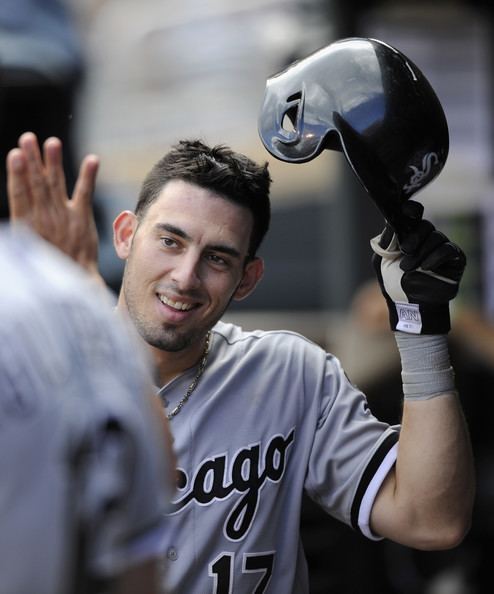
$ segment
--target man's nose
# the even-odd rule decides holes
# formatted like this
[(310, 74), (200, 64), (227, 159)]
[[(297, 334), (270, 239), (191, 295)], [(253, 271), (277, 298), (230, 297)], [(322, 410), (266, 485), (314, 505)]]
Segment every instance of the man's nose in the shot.
[(200, 266), (201, 260), (200, 255), (190, 252), (188, 252), (177, 259), (176, 264), (173, 270), (172, 277), (178, 288), (184, 290), (196, 289), (201, 285), (200, 270)]

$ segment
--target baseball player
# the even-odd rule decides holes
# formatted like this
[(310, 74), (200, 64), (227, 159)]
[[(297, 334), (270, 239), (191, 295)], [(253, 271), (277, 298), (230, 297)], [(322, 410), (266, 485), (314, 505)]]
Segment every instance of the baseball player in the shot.
[(4, 594), (83, 594), (112, 592), (158, 594), (161, 569), (158, 558), (164, 533), (164, 514), (172, 493), (172, 461), (163, 426), (149, 397), (149, 368), (130, 333), (99, 294), (95, 294), (82, 271), (27, 229), (0, 229), (0, 267), (2, 283), (0, 294), (0, 513), (0, 591)]
[[(444, 322), (432, 335), (396, 333), (402, 359), (405, 400), (401, 427), (387, 425), (373, 416), (364, 395), (350, 382), (336, 358), (302, 336), (287, 331), (249, 332), (220, 320), (230, 301), (247, 298), (263, 275), (263, 263), (256, 253), (269, 224), (269, 175), (266, 168), (223, 146), (210, 148), (199, 141), (182, 141), (172, 148), (145, 178), (135, 212), (124, 211), (114, 221), (114, 245), (126, 265), (117, 309), (130, 318), (153, 355), (158, 396), (170, 420), (178, 464), (177, 492), (168, 515), (169, 525), (162, 549), (170, 592), (194, 594), (303, 594), (308, 592), (307, 569), (299, 534), (302, 495), (305, 490), (323, 509), (370, 539), (388, 538), (422, 550), (453, 547), (463, 539), (469, 525), (474, 490), (470, 447), (447, 350), (448, 302), (455, 295), (465, 262), (460, 250), (426, 223), (407, 241), (414, 255), (401, 270), (402, 255), (388, 231), (374, 240), (375, 264), (392, 307), (405, 296), (432, 303), (434, 315)], [(75, 215), (91, 224), (89, 204), (93, 174), (90, 161), (84, 161), (73, 209), (64, 194), (59, 142), (54, 138), (45, 143), (42, 156), (34, 135), (26, 133), (8, 158), (10, 201), (14, 220), (30, 217), (30, 225), (53, 237), (57, 217), (44, 222), (32, 214), (42, 207), (66, 221)], [(81, 252), (95, 252), (82, 241)]]

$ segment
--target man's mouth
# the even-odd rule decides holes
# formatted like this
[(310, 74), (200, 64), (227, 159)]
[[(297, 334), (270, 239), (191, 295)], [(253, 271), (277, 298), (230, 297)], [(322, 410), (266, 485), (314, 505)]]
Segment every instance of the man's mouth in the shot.
[(192, 303), (187, 303), (179, 301), (175, 301), (161, 294), (158, 294), (158, 297), (162, 303), (178, 311), (188, 311), (192, 309), (196, 305)]

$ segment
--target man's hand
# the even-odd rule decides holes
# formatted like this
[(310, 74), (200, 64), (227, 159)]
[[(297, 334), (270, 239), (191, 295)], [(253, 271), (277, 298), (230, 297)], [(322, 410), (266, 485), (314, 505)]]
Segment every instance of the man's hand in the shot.
[(399, 242), (392, 229), (388, 225), (381, 234), (371, 240), (371, 246), (374, 252), (373, 263), (380, 286), (388, 305), (391, 329), (414, 334), (446, 334), (450, 329), (449, 302), (456, 296), (466, 262), (465, 256), (461, 249), (440, 232), (439, 233), (429, 221), (421, 219)]
[(36, 137), (32, 132), (27, 132), (20, 137), (18, 147), (11, 150), (7, 157), (7, 188), (11, 223), (22, 222), (45, 239), (70, 257), (92, 275), (98, 275), (98, 237), (91, 203), (99, 164), (98, 158), (94, 155), (87, 155), (82, 162), (72, 198), (68, 198), (62, 160), (62, 142), (56, 138), (50, 138), (45, 141), (42, 154)]

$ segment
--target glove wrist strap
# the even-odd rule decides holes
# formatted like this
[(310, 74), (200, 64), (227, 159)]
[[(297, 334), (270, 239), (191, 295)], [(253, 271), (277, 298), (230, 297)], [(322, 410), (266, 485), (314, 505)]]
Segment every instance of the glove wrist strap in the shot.
[(450, 319), (449, 304), (430, 304), (422, 303), (418, 305), (395, 302), (385, 295), (388, 307), (390, 324), (392, 329), (412, 334), (434, 335), (445, 334), (450, 331), (451, 327)]
[(455, 392), (454, 371), (450, 363), (447, 335), (415, 335), (396, 332), (395, 337), (400, 354), (402, 367), (402, 376), (404, 397), (409, 400), (417, 400), (428, 399), (449, 392)]

